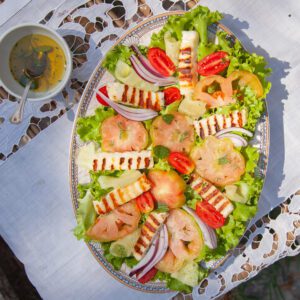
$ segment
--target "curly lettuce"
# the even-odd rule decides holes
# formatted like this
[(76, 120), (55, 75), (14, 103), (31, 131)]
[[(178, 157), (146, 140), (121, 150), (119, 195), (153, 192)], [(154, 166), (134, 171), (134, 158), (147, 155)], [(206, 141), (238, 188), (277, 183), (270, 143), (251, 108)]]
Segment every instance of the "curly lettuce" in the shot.
[(78, 240), (83, 239), (86, 241), (90, 240), (86, 235), (86, 231), (93, 225), (96, 219), (96, 213), (93, 205), (93, 201), (97, 199), (98, 200), (103, 196), (108, 193), (112, 190), (112, 188), (104, 189), (101, 186), (98, 179), (102, 175), (118, 177), (124, 172), (122, 171), (100, 171), (98, 172), (90, 171), (90, 175), (91, 181), (87, 184), (79, 184), (77, 188), (79, 193), (79, 204), (76, 215), (77, 225), (73, 231), (74, 234)]
[(106, 260), (110, 263), (111, 263), (115, 270), (120, 270), (122, 265), (125, 263), (127, 266), (131, 268), (135, 266), (138, 262), (134, 257), (117, 257), (111, 254), (110, 252), (110, 248), (111, 242), (107, 242), (105, 243), (101, 243), (101, 247), (103, 250), (103, 254)]
[(113, 48), (106, 54), (105, 58), (102, 63), (102, 67), (106, 69), (111, 73), (114, 74), (114, 72), (116, 68), (117, 62), (120, 60), (130, 65), (130, 61), (129, 59), (133, 52), (130, 48), (124, 45), (118, 44), (120, 45), (117, 45)]
[(96, 109), (94, 114), (91, 116), (83, 117), (78, 119), (77, 124), (77, 133), (82, 141), (84, 142), (88, 142), (92, 141), (98, 143), (96, 144), (101, 145), (101, 136), (99, 131), (101, 125), (104, 120), (114, 115), (115, 113), (113, 109), (111, 108), (101, 106)]
[(150, 47), (158, 47), (165, 50), (165, 44), (164, 37), (166, 32), (169, 32), (173, 38), (174, 38), (178, 41), (181, 41), (182, 35), (182, 30), (196, 30), (198, 33), (200, 38), (200, 42), (198, 50), (198, 58), (200, 59), (205, 56), (213, 52), (217, 49), (217, 45), (212, 44), (208, 40), (208, 26), (212, 24), (221, 20), (223, 16), (217, 11), (212, 13), (207, 7), (201, 6), (197, 6), (197, 7), (188, 12), (183, 15), (178, 15), (170, 16), (167, 22), (159, 32), (152, 34), (151, 40)]
[(177, 41), (181, 41), (182, 35), (182, 30), (195, 30), (199, 33), (200, 39), (200, 44), (198, 50), (198, 58), (201, 58), (213, 52), (217, 49), (217, 45), (212, 44), (208, 40), (208, 26), (221, 20), (222, 16), (218, 11), (212, 12), (205, 6), (197, 6), (197, 7), (188, 12), (183, 15), (179, 15), (170, 16), (167, 22), (161, 30), (157, 33), (152, 34), (151, 39), (150, 47), (158, 47), (164, 50), (166, 47), (164, 37), (166, 32), (169, 32), (171, 36), (177, 40)]

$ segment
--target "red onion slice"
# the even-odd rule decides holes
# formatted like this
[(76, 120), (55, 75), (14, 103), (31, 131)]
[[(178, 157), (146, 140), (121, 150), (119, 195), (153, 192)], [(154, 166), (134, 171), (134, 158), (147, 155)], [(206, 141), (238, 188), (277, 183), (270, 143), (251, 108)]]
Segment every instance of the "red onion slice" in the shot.
[[(132, 110), (136, 110), (133, 108), (127, 108), (129, 107), (124, 108), (124, 106), (117, 103), (116, 103), (107, 97), (101, 92), (100, 91), (96, 91), (97, 94), (109, 105), (117, 112), (121, 115), (128, 119), (136, 121), (143, 121), (151, 119), (157, 116), (159, 114), (158, 113), (152, 110), (150, 110), (146, 112), (140, 113), (136, 111), (133, 112)], [(139, 110), (139, 109), (135, 109), (137, 110)]]
[(217, 248), (217, 238), (214, 229), (210, 227), (201, 220), (195, 212), (195, 211), (188, 207), (184, 205), (182, 208), (193, 217), (200, 228), (202, 232), (204, 240), (205, 245), (207, 245), (210, 249), (214, 249)]
[(226, 128), (221, 130), (214, 135), (217, 137), (225, 133), (232, 132), (240, 132), (250, 137), (253, 137), (252, 131), (251, 133), (250, 131), (240, 127), (229, 127), (231, 128)]
[(166, 86), (171, 85), (176, 83), (176, 79), (174, 77), (170, 77), (164, 78), (158, 77), (149, 72), (141, 63), (138, 59), (138, 58), (133, 55), (131, 55), (130, 58), (130, 60), (135, 71), (142, 79), (151, 83), (161, 86)]
[(164, 256), (167, 250), (168, 246), (168, 232), (165, 224), (163, 226), (160, 231), (159, 239), (158, 244), (158, 248), (156, 253), (153, 258), (137, 275), (137, 279), (139, 279), (141, 278), (153, 268)]
[(147, 70), (153, 74), (154, 75), (160, 78), (165, 78), (167, 77), (163, 75), (158, 72), (157, 71), (151, 64), (148, 59), (144, 56), (142, 54), (139, 49), (136, 45), (131, 45), (131, 49), (134, 51), (141, 63), (145, 68)]
[(239, 147), (247, 146), (248, 144), (247, 140), (241, 136), (235, 134), (227, 133), (225, 134), (219, 135), (217, 138), (219, 139), (228, 138), (233, 142), (234, 146)]
[(158, 248), (158, 244), (159, 240), (158, 236), (156, 236), (153, 241), (146, 254), (138, 264), (130, 271), (129, 276), (131, 277), (135, 275), (137, 273), (153, 260), (153, 259), (157, 252)]

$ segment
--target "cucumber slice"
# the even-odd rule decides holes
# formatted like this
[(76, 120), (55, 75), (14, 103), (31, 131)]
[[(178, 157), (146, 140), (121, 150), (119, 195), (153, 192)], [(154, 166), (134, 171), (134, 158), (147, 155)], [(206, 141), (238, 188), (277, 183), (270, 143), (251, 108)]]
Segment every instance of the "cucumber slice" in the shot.
[(115, 189), (123, 187), (128, 185), (136, 181), (140, 178), (142, 174), (139, 171), (135, 170), (128, 170), (130, 171), (125, 171), (120, 177), (104, 176), (100, 176), (98, 180), (101, 187), (101, 188), (106, 189), (111, 187)]
[(197, 286), (198, 282), (198, 268), (199, 268), (197, 263), (193, 261), (189, 261), (184, 264), (184, 265), (180, 270), (176, 272), (171, 274), (171, 278), (172, 277), (182, 282), (183, 283), (192, 287)]
[(248, 201), (249, 190), (249, 186), (246, 183), (242, 182), (237, 185), (229, 185), (225, 186), (225, 195), (231, 200), (236, 202), (245, 203)]
[(110, 252), (113, 256), (120, 257), (128, 257), (132, 255), (133, 251), (133, 249), (140, 235), (140, 229), (137, 229), (137, 230), (121, 239), (118, 240), (112, 243), (110, 247)]
[(133, 86), (140, 89), (154, 91), (154, 92), (158, 90), (158, 86), (156, 86), (141, 79), (134, 70), (133, 68), (132, 68), (124, 62), (120, 60), (117, 63), (114, 76), (115, 75), (116, 79), (127, 85)]

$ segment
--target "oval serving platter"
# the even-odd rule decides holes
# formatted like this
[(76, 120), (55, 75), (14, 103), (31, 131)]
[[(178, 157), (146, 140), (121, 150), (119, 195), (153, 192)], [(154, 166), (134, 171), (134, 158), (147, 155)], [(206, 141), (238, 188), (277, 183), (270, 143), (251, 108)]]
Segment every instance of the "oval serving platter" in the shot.
[[(79, 195), (77, 189), (78, 182), (82, 175), (76, 163), (76, 154), (79, 147), (83, 145), (76, 133), (76, 125), (78, 118), (93, 114), (94, 110), (99, 104), (96, 99), (94, 90), (99, 86), (105, 84), (113, 79), (112, 75), (107, 71), (101, 67), (102, 61), (100, 61), (94, 71), (89, 80), (81, 98), (75, 119), (72, 133), (70, 149), (70, 186), (73, 206), (75, 214), (78, 207), (78, 203)], [(107, 262), (103, 255), (100, 243), (91, 241), (87, 243), (88, 248), (99, 263), (107, 272), (120, 282), (131, 288), (141, 291), (151, 293), (165, 293), (170, 291), (163, 282), (151, 282), (146, 284), (142, 284), (127, 275), (121, 267), (121, 271), (116, 271), (111, 264)], [(140, 44), (148, 44), (152, 33), (161, 29), (170, 15), (181, 14), (186, 13), (182, 11), (176, 11), (162, 14), (152, 17), (140, 23), (117, 40), (113, 47), (118, 44), (125, 44), (139, 41)], [(259, 148), (260, 154), (260, 159), (258, 169), (260, 176), (265, 177), (268, 158), (269, 136), (269, 123), (267, 110), (258, 123), (254, 138), (252, 144)], [(209, 27), (209, 39), (214, 40), (217, 31), (226, 31), (228, 39), (233, 43), (236, 38), (233, 33), (221, 24), (215, 24)], [(228, 254), (225, 257), (212, 264), (211, 268), (213, 269), (225, 262)]]

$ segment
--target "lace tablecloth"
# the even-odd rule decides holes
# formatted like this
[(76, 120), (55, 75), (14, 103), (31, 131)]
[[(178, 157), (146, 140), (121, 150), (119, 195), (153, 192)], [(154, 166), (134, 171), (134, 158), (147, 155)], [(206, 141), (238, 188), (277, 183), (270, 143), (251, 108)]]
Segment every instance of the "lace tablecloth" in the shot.
[[(254, 276), (262, 269), (284, 256), (299, 254), (300, 248), (297, 239), (300, 234), (300, 212), (298, 203), (300, 196), (291, 196), (270, 213), (264, 215), (298, 189), (300, 185), (300, 165), (296, 157), (300, 144), (296, 140), (299, 124), (293, 111), (300, 109), (299, 105), (294, 101), (297, 94), (293, 90), (297, 91), (296, 78), (300, 78), (297, 56), (299, 46), (300, 34), (294, 35), (300, 24), (300, 5), (292, 1), (286, 1), (283, 8), (280, 1), (251, 1), (241, 0), (238, 5), (234, 0), (222, 1), (212, 0), (200, 2), (213, 9), (217, 9), (225, 14), (224, 22), (242, 41), (249, 50), (266, 56), (275, 73), (272, 77), (273, 89), (267, 100), (271, 123), (271, 139), (270, 158), (266, 182), (260, 203), (259, 213), (237, 248), (233, 252), (224, 265), (218, 268), (193, 291), (193, 298), (198, 299), (211, 299), (225, 293), (242, 282)], [(0, 35), (12, 26), (24, 22), (40, 22), (57, 29), (67, 42), (73, 54), (73, 73), (72, 78), (61, 94), (54, 98), (43, 102), (31, 102), (27, 103), (23, 122), (19, 125), (14, 125), (9, 122), (9, 117), (17, 106), (16, 100), (0, 86), (0, 161), (5, 169), (5, 162), (9, 163), (11, 154), (31, 141), (31, 150), (35, 148), (35, 137), (42, 131), (64, 115), (66, 111), (74, 109), (95, 66), (115, 41), (130, 28), (145, 18), (170, 10), (187, 10), (193, 7), (197, 1), (145, 0), (98, 0), (38, 1), (32, 0), (11, 18), (0, 27)], [(9, 240), (12, 248), (14, 235), (9, 237), (5, 222), (0, 223), (0, 233)], [(272, 49), (272, 42), (277, 48), (276, 56), (284, 57), (288, 62), (267, 55)], [(7, 0), (0, 2), (0, 18), (1, 16), (1, 2), (15, 5), (17, 1)], [(269, 45), (267, 52), (256, 44)], [(245, 33), (246, 28), (253, 39), (253, 43)], [(276, 27), (275, 21), (280, 19), (281, 25)], [(282, 44), (276, 45), (279, 36)], [(50, 135), (51, 127), (55, 128), (56, 124), (47, 129)], [(288, 104), (283, 105), (282, 101), (289, 100)], [(286, 59), (285, 51), (290, 51)], [(2, 208), (3, 202), (0, 206), (0, 217)], [(36, 287), (42, 293), (42, 287)], [(48, 140), (44, 134), (43, 141)], [(294, 70), (288, 71), (292, 66)], [(288, 72), (292, 73), (286, 78)], [(3, 184), (1, 190), (5, 191)]]

